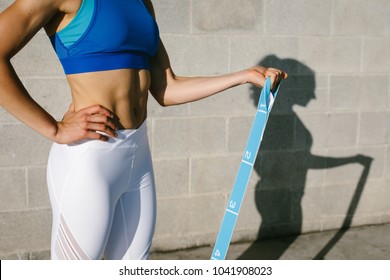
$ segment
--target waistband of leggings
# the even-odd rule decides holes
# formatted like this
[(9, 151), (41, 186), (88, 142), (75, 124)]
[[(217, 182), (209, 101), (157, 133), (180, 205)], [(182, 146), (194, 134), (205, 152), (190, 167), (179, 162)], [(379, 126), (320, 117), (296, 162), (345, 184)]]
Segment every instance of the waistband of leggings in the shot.
[[(117, 130), (116, 132), (118, 136), (114, 137), (108, 136), (110, 140), (106, 141), (87, 139), (76, 142), (77, 143), (66, 145), (70, 147), (75, 146), (82, 146), (87, 145), (91, 147), (100, 148), (109, 148), (128, 144), (133, 145), (131, 144), (136, 144), (143, 140), (143, 138), (147, 136), (147, 120), (145, 119), (141, 126), (135, 129), (125, 129)], [(97, 132), (105, 135), (107, 134), (101, 132)]]
[(114, 137), (109, 137), (109, 142), (116, 142), (125, 140), (131, 137), (132, 138), (135, 140), (135, 138), (139, 137), (143, 137), (147, 132), (147, 120), (145, 119), (141, 125), (138, 128), (134, 129), (124, 129), (118, 130), (115, 132), (119, 135), (117, 137), (113, 138)]

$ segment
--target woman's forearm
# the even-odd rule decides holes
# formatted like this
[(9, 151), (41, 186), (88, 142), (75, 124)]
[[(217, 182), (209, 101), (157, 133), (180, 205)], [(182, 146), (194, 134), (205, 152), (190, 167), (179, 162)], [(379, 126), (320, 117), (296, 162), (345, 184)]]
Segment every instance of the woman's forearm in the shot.
[[(249, 83), (258, 87), (263, 87), (266, 77), (274, 74), (262, 66), (255, 66), (250, 68), (240, 71), (223, 75), (204, 77), (185, 77), (175, 76), (170, 68), (165, 70), (165, 75), (159, 75), (157, 80), (159, 80), (158, 86), (152, 87), (152, 93), (159, 103), (164, 106), (177, 105), (196, 101), (213, 95), (233, 87), (247, 83)], [(273, 75), (272, 79), (273, 81), (277, 78)]]
[(166, 106), (183, 104), (203, 99), (238, 85), (245, 83), (245, 73), (242, 71), (234, 73), (219, 76), (203, 77), (176, 77), (171, 81), (168, 84), (162, 97), (163, 99), (162, 103)]

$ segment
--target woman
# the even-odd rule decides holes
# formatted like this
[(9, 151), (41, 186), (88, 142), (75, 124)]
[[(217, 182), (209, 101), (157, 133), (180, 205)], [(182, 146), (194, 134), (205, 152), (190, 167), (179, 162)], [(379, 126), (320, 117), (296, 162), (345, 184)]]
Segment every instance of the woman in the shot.
[[(148, 91), (163, 106), (182, 104), (202, 99), (237, 85), (248, 83), (261, 87), (266, 77), (270, 76), (273, 86), (288, 75), (279, 70), (256, 67), (235, 73), (213, 77), (180, 77), (175, 75), (171, 69), (168, 56), (160, 39), (151, 0), (17, 0), (0, 15), (0, 102), (5, 109), (21, 121), (54, 143), (49, 157), (47, 175), (50, 198), (53, 210), (53, 222), (51, 251), (53, 259), (145, 259), (148, 255), (155, 226), (155, 189), (146, 125)], [(72, 93), (72, 102), (62, 121), (57, 121), (32, 99), (18, 78), (9, 60), (43, 27), (45, 29), (62, 64)]]

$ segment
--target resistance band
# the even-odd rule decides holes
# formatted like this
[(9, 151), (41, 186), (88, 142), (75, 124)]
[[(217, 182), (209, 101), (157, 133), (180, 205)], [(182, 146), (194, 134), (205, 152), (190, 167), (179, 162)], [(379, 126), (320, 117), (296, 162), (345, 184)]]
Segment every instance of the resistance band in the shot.
[(253, 166), (255, 162), (259, 148), (265, 129), (267, 121), (279, 88), (280, 83), (274, 93), (271, 92), (271, 82), (270, 78), (267, 78), (259, 99), (257, 110), (252, 126), (248, 141), (240, 165), (238, 172), (221, 225), (211, 257), (212, 260), (224, 260), (226, 256), (227, 252), (238, 216)]

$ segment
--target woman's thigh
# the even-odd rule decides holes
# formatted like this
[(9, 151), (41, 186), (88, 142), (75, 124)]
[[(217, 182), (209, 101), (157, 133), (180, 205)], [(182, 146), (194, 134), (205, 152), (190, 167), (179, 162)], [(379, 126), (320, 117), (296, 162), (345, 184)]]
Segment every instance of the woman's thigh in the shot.
[(122, 193), (126, 190), (126, 186), (132, 164), (132, 158), (131, 154), (127, 156), (125, 151), (107, 153), (101, 150), (87, 149), (70, 164), (62, 164), (58, 159), (56, 163), (49, 161), (48, 167), (48, 182), (53, 212), (52, 247), (52, 259), (100, 259), (104, 251), (110, 231), (114, 215), (116, 203)]
[(111, 230), (110, 235), (104, 255), (105, 259), (147, 259), (151, 245), (155, 227), (156, 219), (156, 197), (154, 184), (152, 180), (146, 180), (148, 185), (136, 190), (126, 193), (120, 198), (115, 210), (115, 214)]

